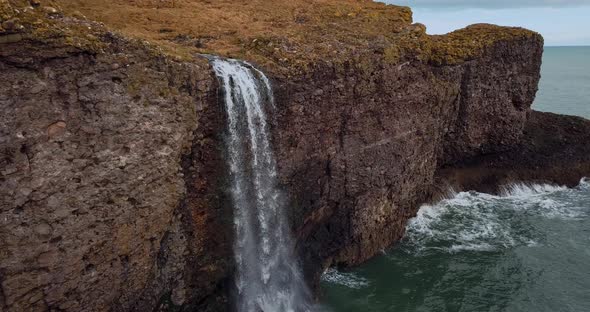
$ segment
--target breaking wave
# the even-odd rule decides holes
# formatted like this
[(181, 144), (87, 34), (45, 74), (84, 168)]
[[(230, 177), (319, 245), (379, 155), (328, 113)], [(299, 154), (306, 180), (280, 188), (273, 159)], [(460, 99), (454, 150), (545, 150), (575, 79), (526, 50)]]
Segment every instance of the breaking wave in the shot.
[(544, 238), (544, 230), (538, 226), (546, 222), (553, 222), (583, 218), (588, 212), (588, 208), (577, 204), (576, 199), (580, 198), (582, 190), (590, 189), (590, 180), (585, 177), (577, 188), (570, 189), (565, 187), (546, 184), (515, 184), (505, 187), (499, 196), (475, 192), (450, 192), (449, 197), (434, 205), (425, 205), (421, 207), (416, 217), (409, 221), (403, 246), (413, 252), (444, 251), (451, 253), (466, 251), (495, 251), (512, 247), (542, 245)]

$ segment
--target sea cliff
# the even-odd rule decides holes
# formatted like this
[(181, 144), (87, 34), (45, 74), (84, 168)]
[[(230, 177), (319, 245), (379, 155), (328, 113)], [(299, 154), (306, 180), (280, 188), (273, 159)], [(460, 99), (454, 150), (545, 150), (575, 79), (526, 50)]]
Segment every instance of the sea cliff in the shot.
[(590, 171), (590, 154), (587, 146), (590, 122), (584, 119), (533, 112), (530, 108), (537, 90), (543, 45), (542, 36), (528, 30), (479, 24), (442, 36), (427, 36), (424, 25), (412, 23), (411, 9), (365, 1), (238, 1), (0, 1), (0, 152), (0, 311), (226, 311), (231, 304), (228, 293), (232, 272), (232, 218), (223, 148), (225, 118), (219, 85), (204, 54), (239, 58), (251, 62), (270, 77), (276, 101), (270, 126), (282, 189), (289, 195), (291, 226), (297, 238), (297, 247), (309, 284), (316, 285), (322, 271), (329, 265), (348, 266), (360, 264), (402, 237), (405, 224), (422, 203), (437, 199), (449, 186), (494, 191), (502, 184), (520, 180), (573, 184)]

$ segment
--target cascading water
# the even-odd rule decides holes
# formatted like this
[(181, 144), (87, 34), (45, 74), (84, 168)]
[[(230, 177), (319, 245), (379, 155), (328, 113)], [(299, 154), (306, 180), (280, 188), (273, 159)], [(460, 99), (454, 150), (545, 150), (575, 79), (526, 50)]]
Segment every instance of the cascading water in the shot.
[(213, 58), (211, 64), (223, 88), (228, 121), (228, 132), (226, 142), (231, 183), (231, 195), (234, 207), (235, 242), (234, 251), (236, 265), (237, 311), (242, 312), (297, 312), (310, 310), (310, 296), (293, 253), (294, 246), (288, 224), (285, 201), (277, 185), (276, 165), (270, 144), (264, 104), (269, 104), (274, 107), (272, 91), (269, 81), (262, 72), (245, 62)]

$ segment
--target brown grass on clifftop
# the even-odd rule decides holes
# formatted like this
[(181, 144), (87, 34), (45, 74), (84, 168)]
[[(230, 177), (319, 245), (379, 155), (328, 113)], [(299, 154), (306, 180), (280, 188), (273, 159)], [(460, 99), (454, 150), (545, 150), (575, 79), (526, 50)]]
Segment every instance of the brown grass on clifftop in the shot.
[[(174, 55), (186, 56), (194, 53), (213, 54), (251, 60), (270, 68), (292, 71), (320, 61), (342, 62), (351, 59), (358, 59), (365, 55), (381, 55), (385, 62), (394, 63), (410, 60), (416, 60), (438, 64), (456, 64), (469, 59), (481, 53), (485, 47), (498, 40), (511, 40), (516, 38), (539, 35), (519, 28), (503, 28), (491, 25), (480, 25), (443, 36), (428, 36), (422, 24), (412, 24), (412, 11), (407, 7), (388, 5), (367, 0), (109, 0), (37, 0), (43, 6), (51, 5), (68, 15), (103, 22), (108, 27), (131, 37), (151, 41)], [(26, 0), (10, 0), (11, 3), (27, 3)]]
[(267, 58), (279, 63), (294, 59), (302, 59), (311, 60), (339, 54), (348, 54), (352, 50), (370, 48), (371, 42), (384, 41), (386, 37), (399, 32), (411, 23), (411, 12), (409, 8), (375, 3), (371, 1), (345, 0), (239, 0), (235, 1), (179, 0), (172, 1), (142, 0), (127, 1), (119, 0), (112, 1), (100, 0), (91, 1), (81, 0), (57, 0), (64, 10), (70, 12), (79, 11), (91, 19), (97, 20), (128, 35), (155, 41), (165, 45), (178, 45), (199, 53), (221, 54), (227, 56), (258, 59)]

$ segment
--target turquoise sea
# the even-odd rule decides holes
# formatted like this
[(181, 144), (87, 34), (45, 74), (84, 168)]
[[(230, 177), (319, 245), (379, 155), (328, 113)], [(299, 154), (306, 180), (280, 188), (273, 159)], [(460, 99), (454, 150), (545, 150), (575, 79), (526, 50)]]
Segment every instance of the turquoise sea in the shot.
[[(474, 192), (451, 193), (447, 199), (435, 205), (421, 207), (417, 217), (409, 222), (406, 235), (401, 243), (360, 267), (350, 271), (330, 270), (324, 274), (322, 284), (322, 304), (329, 312), (408, 312), (412, 311), (435, 312), (590, 312), (590, 180), (582, 180), (578, 187), (570, 189), (558, 186), (521, 184), (509, 186), (498, 196)], [(533, 109), (590, 118), (590, 47), (550, 47), (545, 49), (540, 87)]]

